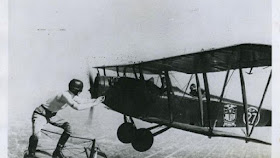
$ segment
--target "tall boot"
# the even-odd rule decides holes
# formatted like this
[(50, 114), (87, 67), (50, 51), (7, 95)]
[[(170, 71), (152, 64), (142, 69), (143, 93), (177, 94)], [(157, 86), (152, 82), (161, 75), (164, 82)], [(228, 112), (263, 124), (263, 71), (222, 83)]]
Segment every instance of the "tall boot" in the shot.
[(38, 141), (38, 137), (35, 135), (31, 135), (33, 136), (30, 136), (29, 140), (28, 153), (27, 152), (24, 156), (24, 158), (36, 158), (35, 153), (37, 147)]
[(55, 158), (67, 158), (67, 157), (63, 155), (62, 150), (65, 144), (70, 136), (70, 135), (64, 132), (63, 132), (59, 140), (56, 148), (54, 152), (53, 153), (52, 157)]

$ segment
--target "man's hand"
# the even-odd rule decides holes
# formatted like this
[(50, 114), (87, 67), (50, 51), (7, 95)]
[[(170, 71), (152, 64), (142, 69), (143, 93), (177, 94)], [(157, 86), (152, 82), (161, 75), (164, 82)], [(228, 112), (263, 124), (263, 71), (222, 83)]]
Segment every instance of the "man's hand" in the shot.
[(101, 96), (99, 97), (94, 101), (92, 106), (95, 106), (101, 103), (105, 100), (105, 96)]
[(105, 96), (101, 96), (97, 98), (97, 101), (101, 102), (100, 103), (104, 101), (105, 101)]

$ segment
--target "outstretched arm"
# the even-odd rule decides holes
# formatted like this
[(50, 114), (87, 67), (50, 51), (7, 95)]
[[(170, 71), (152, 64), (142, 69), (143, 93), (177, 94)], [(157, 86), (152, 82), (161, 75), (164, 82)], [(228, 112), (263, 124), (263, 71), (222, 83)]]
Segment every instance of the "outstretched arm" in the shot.
[(105, 97), (103, 96), (93, 100), (91, 102), (83, 103), (76, 101), (73, 99), (72, 98), (70, 95), (64, 94), (62, 96), (62, 100), (71, 106), (73, 109), (78, 110), (82, 110), (87, 109), (91, 107), (95, 106), (99, 104), (105, 100)]
[(87, 109), (91, 107), (92, 107), (94, 106), (90, 103), (86, 103), (88, 104), (74, 104), (69, 106), (76, 110), (82, 110)]
[(100, 98), (98, 99), (99, 98), (95, 99), (84, 99), (80, 97), (76, 96), (72, 99), (75, 101), (79, 104), (88, 104), (92, 103), (93, 105), (97, 105), (101, 102), (99, 101), (103, 102), (105, 100), (105, 96), (98, 97)]

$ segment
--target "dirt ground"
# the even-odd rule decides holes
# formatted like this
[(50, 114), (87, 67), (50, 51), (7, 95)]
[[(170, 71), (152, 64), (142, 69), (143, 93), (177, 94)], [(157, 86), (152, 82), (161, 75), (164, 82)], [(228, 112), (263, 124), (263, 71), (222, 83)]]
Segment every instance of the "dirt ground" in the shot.
[[(208, 137), (199, 135), (176, 129), (171, 129), (162, 134), (155, 137), (153, 146), (150, 150), (141, 153), (134, 150), (130, 144), (122, 144), (117, 138), (116, 133), (118, 126), (122, 123), (123, 119), (122, 115), (113, 111), (105, 109), (101, 107), (96, 107), (94, 111), (92, 124), (88, 124), (87, 122), (89, 111), (77, 111), (67, 108), (59, 114), (71, 123), (74, 131), (74, 135), (91, 138), (95, 138), (97, 142), (97, 146), (111, 158), (192, 158), (245, 158), (267, 158), (271, 157), (271, 146), (253, 143), (245, 143), (245, 141), (228, 138), (213, 138), (209, 139)], [(32, 111), (18, 111), (9, 109), (9, 142), (8, 150), (9, 158), (19, 158), (23, 157), (23, 153), (26, 149), (28, 144), (28, 139), (31, 133), (31, 115)], [(49, 136), (43, 134), (39, 141), (39, 147), (37, 148), (43, 149), (51, 154), (58, 140), (58, 136), (49, 134)], [(86, 157), (83, 149), (88, 144), (82, 144), (73, 139), (72, 139), (66, 144), (73, 148), (66, 151), (66, 154), (76, 155), (72, 157)], [(270, 141), (271, 133), (271, 128), (258, 128), (255, 132), (254, 136)], [(138, 128), (151, 126), (151, 124), (136, 120), (136, 125)], [(46, 129), (60, 132), (63, 131), (49, 125), (44, 128)], [(241, 133), (241, 129), (229, 129), (233, 131)], [(83, 148), (78, 150), (74, 150), (74, 146), (76, 148)]]

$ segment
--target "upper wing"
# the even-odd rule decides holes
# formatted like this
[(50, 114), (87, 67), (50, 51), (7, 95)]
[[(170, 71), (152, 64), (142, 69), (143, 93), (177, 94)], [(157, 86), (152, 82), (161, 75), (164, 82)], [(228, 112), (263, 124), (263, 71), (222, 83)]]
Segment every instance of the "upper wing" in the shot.
[(94, 68), (104, 68), (115, 71), (124, 72), (133, 72), (133, 66), (138, 70), (140, 67), (144, 73), (160, 73), (163, 71), (175, 71), (187, 73), (191, 74), (195, 73), (214, 72), (224, 71), (232, 69), (245, 68), (259, 67), (264, 66), (271, 66), (271, 45), (253, 44), (242, 44), (221, 48), (204, 51), (188, 54), (171, 57), (155, 60), (138, 63), (125, 65), (100, 66)]

